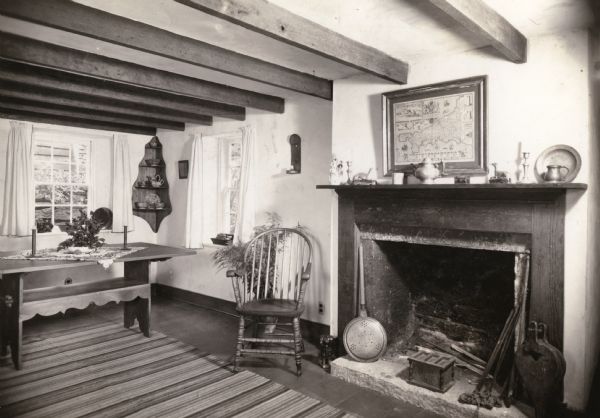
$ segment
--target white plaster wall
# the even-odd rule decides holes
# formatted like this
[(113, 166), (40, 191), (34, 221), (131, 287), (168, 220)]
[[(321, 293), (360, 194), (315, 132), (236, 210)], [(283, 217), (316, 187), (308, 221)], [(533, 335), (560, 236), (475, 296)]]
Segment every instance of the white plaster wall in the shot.
[[(484, 49), (457, 54), (441, 56), (411, 63), (408, 86), (401, 86), (379, 81), (369, 76), (360, 76), (334, 81), (334, 91), (332, 152), (339, 158), (353, 161), (356, 171), (365, 171), (374, 166), (382, 177), (382, 117), (381, 94), (398, 89), (480, 75), (488, 75), (488, 138), (489, 162), (499, 162), (499, 169), (508, 170), (514, 176), (517, 169), (518, 145), (522, 141), (523, 151), (530, 151), (535, 158), (547, 147), (557, 144), (568, 144), (577, 149), (583, 158), (582, 169), (575, 182), (590, 182), (590, 162), (597, 163), (590, 153), (589, 50), (589, 40), (587, 31), (577, 31), (530, 39), (527, 64), (515, 64), (494, 56)], [(565, 388), (565, 398), (572, 408), (582, 409), (585, 405), (590, 373), (586, 345), (593, 331), (586, 328), (586, 304), (587, 280), (586, 250), (588, 239), (588, 201), (590, 194), (573, 193), (568, 196), (565, 238), (565, 326), (564, 349), (568, 365)], [(336, 271), (335, 260), (332, 261), (332, 271)], [(333, 229), (331, 234), (335, 237), (338, 229)], [(589, 242), (595, 242), (595, 238), (590, 237)], [(484, 181), (481, 177), (472, 181)], [(592, 193), (596, 197), (595, 184)]]
[[(92, 175), (94, 190), (94, 207), (112, 207), (112, 157), (113, 153), (112, 144), (112, 132), (35, 123), (34, 127), (44, 127), (63, 130), (67, 132), (78, 132), (96, 136), (92, 140), (93, 159), (92, 164)], [(102, 275), (119, 276), (123, 274), (122, 264), (116, 264), (106, 271), (99, 267), (86, 267), (29, 274), (25, 283), (25, 288), (34, 287), (42, 284), (63, 283), (66, 277), (72, 278), (74, 283), (92, 280)], [(151, 137), (142, 135), (127, 134), (130, 148), (131, 177), (133, 182), (137, 176), (138, 165), (144, 156), (144, 147)], [(0, 119), (0, 196), (5, 199), (4, 186), (7, 145), (10, 127), (8, 119)], [(134, 230), (128, 234), (128, 242), (138, 241), (156, 243), (156, 235), (144, 220), (134, 216)], [(31, 245), (31, 237), (14, 237), (0, 236), (0, 251), (12, 251), (29, 249)], [(69, 236), (65, 233), (38, 234), (38, 248), (48, 248), (55, 247)], [(109, 243), (120, 243), (123, 238), (123, 234), (114, 234), (109, 231), (102, 231), (101, 236)], [(0, 218), (2, 210), (3, 205), (0, 205)]]
[[(281, 115), (249, 109), (244, 122), (216, 119), (212, 127), (188, 125), (186, 132), (160, 131), (158, 135), (163, 145), (163, 152), (167, 166), (167, 174), (173, 206), (173, 213), (164, 220), (158, 234), (159, 243), (183, 246), (185, 237), (185, 208), (187, 197), (187, 180), (178, 179), (177, 161), (190, 159), (191, 145), (194, 134), (202, 133), (207, 135), (230, 132), (244, 125), (253, 125), (257, 135), (255, 156), (257, 184), (256, 198), (257, 224), (265, 222), (265, 212), (276, 212), (282, 217), (282, 225), (295, 227), (298, 223), (306, 227), (312, 238), (314, 253), (312, 277), (307, 290), (305, 318), (322, 323), (329, 324), (330, 272), (330, 202), (326, 194), (315, 189), (315, 185), (327, 183), (331, 144), (331, 102), (301, 95), (286, 97), (285, 112)], [(183, 257), (160, 264), (158, 268), (157, 281), (167, 285), (227, 300), (234, 300), (231, 284), (224, 271), (216, 271), (209, 256), (216, 249), (210, 245), (199, 251), (197, 256)], [(284, 173), (290, 164), (290, 153), (289, 136), (295, 133), (302, 137), (302, 174), (290, 175)], [(318, 302), (324, 303), (325, 311), (322, 315), (318, 313)]]

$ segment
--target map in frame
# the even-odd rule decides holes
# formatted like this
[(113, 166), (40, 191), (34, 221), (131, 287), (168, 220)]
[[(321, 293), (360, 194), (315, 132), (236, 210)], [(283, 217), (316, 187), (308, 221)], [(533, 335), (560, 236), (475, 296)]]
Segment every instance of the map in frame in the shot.
[(428, 157), (434, 161), (457, 162), (468, 162), (476, 159), (475, 132), (475, 91), (466, 91), (455, 94), (444, 95), (432, 98), (426, 98), (410, 101), (393, 103), (393, 156), (395, 164), (402, 164), (417, 163)]

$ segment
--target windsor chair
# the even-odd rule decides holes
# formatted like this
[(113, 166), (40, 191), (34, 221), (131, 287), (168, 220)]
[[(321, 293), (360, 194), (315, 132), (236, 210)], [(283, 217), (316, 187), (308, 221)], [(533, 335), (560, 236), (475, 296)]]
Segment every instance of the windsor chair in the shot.
[[(249, 242), (245, 250), (243, 267), (239, 270), (228, 270), (227, 276), (232, 278), (237, 310), (240, 316), (238, 335), (233, 369), (237, 371), (241, 357), (248, 355), (294, 355), (296, 364), (296, 373), (299, 377), (302, 373), (301, 354), (304, 350), (299, 320), (304, 308), (303, 300), (311, 273), (312, 257), (312, 245), (305, 233), (298, 229), (286, 228), (274, 228), (259, 234)], [(246, 321), (253, 321), (254, 329), (252, 337), (245, 337)], [(265, 325), (265, 331), (261, 334), (257, 333), (258, 325)]]

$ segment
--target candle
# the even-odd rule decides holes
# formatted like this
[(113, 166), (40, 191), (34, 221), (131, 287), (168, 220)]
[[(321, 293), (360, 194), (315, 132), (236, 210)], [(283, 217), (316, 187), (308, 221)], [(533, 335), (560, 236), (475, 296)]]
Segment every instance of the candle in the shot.
[(36, 229), (32, 229), (32, 235), (31, 252), (31, 256), (36, 256), (36, 245), (37, 231)]

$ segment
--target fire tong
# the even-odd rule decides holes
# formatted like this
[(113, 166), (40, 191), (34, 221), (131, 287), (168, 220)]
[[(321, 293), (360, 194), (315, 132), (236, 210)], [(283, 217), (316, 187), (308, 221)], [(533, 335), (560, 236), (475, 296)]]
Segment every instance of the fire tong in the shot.
[(495, 382), (497, 379), (505, 359), (508, 349), (511, 344), (512, 338), (516, 331), (517, 323), (526, 302), (527, 285), (526, 285), (529, 274), (529, 264), (527, 257), (524, 272), (524, 281), (518, 290), (516, 302), (507, 319), (494, 349), (479, 380), (475, 389), (470, 393), (464, 393), (459, 396), (459, 402), (489, 409), (502, 406), (501, 399), (507, 408), (512, 404), (512, 400), (515, 375), (514, 370), (514, 366), (511, 367), (510, 374), (504, 384), (500, 395), (495, 395), (492, 390)]

